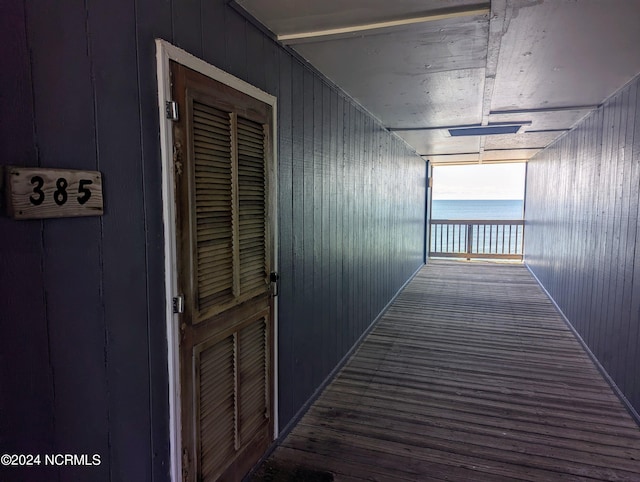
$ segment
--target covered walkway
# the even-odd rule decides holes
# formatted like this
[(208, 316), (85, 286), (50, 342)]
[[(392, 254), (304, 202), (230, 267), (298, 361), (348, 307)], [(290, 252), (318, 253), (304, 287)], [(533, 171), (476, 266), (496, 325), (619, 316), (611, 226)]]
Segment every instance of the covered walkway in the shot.
[(258, 473), (262, 479), (285, 480), (284, 474), (315, 480), (582, 480), (640, 480), (640, 430), (531, 275), (523, 265), (432, 261), (408, 285), (341, 372)]

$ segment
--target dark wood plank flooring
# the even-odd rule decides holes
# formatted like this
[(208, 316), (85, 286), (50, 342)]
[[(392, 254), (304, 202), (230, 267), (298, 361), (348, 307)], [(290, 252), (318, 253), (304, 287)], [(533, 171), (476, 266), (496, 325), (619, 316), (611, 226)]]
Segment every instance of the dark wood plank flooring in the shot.
[(269, 466), (331, 473), (334, 480), (492, 480), (640, 480), (640, 430), (530, 274), (523, 265), (432, 260), (404, 290), (337, 377), (268, 460)]

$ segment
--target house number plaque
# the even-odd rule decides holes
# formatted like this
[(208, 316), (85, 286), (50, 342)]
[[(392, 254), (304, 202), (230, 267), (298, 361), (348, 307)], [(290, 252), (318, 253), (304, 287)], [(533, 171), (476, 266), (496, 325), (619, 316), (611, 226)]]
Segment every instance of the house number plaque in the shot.
[(7, 167), (4, 175), (5, 179), (6, 202), (8, 215), (15, 219), (32, 219), (103, 215), (102, 179), (100, 171), (92, 171), (34, 168)]

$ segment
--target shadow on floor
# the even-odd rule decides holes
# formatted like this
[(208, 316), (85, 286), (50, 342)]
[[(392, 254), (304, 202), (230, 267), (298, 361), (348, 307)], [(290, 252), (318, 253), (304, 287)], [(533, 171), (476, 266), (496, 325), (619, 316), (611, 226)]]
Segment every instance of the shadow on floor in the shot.
[(330, 472), (319, 471), (298, 466), (279, 463), (270, 460), (266, 460), (248, 480), (252, 482), (296, 482), (300, 481), (309, 482), (331, 482), (335, 479)]

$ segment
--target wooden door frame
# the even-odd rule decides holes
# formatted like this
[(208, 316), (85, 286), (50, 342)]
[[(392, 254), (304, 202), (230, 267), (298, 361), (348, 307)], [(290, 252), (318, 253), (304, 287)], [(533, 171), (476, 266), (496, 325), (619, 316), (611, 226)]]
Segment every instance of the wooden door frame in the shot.
[[(166, 320), (168, 354), (169, 408), (171, 479), (176, 482), (182, 481), (182, 449), (180, 409), (180, 376), (179, 335), (177, 315), (173, 313), (172, 298), (178, 294), (177, 289), (178, 284), (176, 238), (176, 199), (174, 186), (172, 121), (167, 118), (165, 104), (172, 100), (169, 62), (174, 61), (265, 103), (271, 106), (273, 118), (272, 147), (271, 163), (268, 167), (270, 216), (269, 227), (272, 239), (272, 269), (278, 272), (277, 179), (277, 98), (222, 70), (211, 65), (162, 39), (156, 39), (156, 51), (161, 152), (162, 164), (162, 187), (164, 231)], [(278, 408), (278, 298), (274, 297), (273, 304), (273, 392), (274, 441), (279, 432)]]

